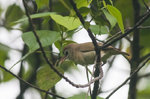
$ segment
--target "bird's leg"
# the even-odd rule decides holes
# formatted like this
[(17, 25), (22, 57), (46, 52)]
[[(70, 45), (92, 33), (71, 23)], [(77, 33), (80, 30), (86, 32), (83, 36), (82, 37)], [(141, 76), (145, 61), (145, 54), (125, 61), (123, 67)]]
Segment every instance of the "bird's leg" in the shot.
[(101, 64), (99, 66), (100, 75), (101, 77), (100, 78), (104, 77), (103, 76), (103, 72), (102, 67), (105, 63)]
[[(89, 84), (89, 77), (88, 72), (90, 71), (87, 66), (85, 66), (86, 72), (86, 74), (88, 82)], [(90, 91), (90, 97), (91, 95), (91, 86), (89, 86), (88, 91), (89, 93)], [(90, 73), (91, 75), (91, 72)]]

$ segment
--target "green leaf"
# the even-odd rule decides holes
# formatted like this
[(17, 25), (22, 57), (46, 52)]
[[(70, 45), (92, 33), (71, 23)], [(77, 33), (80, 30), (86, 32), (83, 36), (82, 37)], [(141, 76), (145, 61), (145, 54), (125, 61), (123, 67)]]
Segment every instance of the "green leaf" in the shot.
[(83, 7), (79, 9), (79, 11), (83, 17), (87, 16), (87, 15), (90, 11), (90, 9), (86, 7)]
[(59, 40), (54, 43), (57, 49), (58, 47), (59, 50), (61, 55), (62, 55), (62, 51), (65, 46), (71, 43), (75, 43), (75, 42), (71, 40), (67, 40), (61, 41)]
[(10, 48), (5, 45), (0, 43), (0, 64), (3, 65), (4, 65), (5, 60), (8, 58), (8, 53), (10, 49)]
[(41, 7), (47, 6), (48, 8), (49, 0), (35, 0), (38, 7), (38, 9), (43, 8)]
[(60, 66), (64, 71), (68, 71), (68, 70), (73, 68), (76, 69), (77, 69), (77, 67), (74, 62), (70, 60), (67, 60), (63, 62), (60, 64)]
[(78, 9), (82, 7), (88, 7), (88, 5), (93, 1), (91, 0), (75, 0), (75, 2), (77, 6)]
[[(56, 74), (50, 67), (46, 65), (47, 66), (42, 66), (37, 72), (37, 85), (42, 89), (47, 90), (53, 87), (57, 82), (61, 80), (61, 77)], [(63, 70), (61, 68), (57, 68), (57, 70), (61, 72), (62, 74), (63, 72)]]
[(120, 29), (121, 29), (121, 32), (124, 33), (124, 27), (123, 23), (122, 16), (119, 10), (113, 6), (109, 5), (107, 5), (107, 8), (110, 14), (116, 18)]
[[(0, 17), (2, 13), (3, 12), (3, 8), (1, 6), (0, 9)], [(0, 18), (1, 20), (1, 16)]]
[[(55, 14), (55, 12), (42, 12), (44, 13), (39, 13), (30, 15), (30, 16), (32, 19), (39, 18), (48, 17), (52, 14)], [(14, 22), (15, 23), (19, 23), (25, 21), (29, 20), (28, 19), (26, 16)]]
[[(6, 60), (7, 58), (8, 60), (8, 53), (10, 50), (10, 48), (9, 47), (5, 45), (0, 43), (0, 65), (4, 66), (4, 64)], [(0, 81), (8, 82), (6, 81), (8, 81), (12, 79), (13, 78), (15, 77), (13, 76), (7, 72), (0, 68), (0, 71), (2, 75), (1, 74)], [(2, 76), (2, 80), (1, 78)]]
[[(134, 14), (133, 16), (134, 11), (133, 8), (134, 10), (132, 3), (133, 3), (132, 0), (126, 0), (126, 2), (125, 2), (122, 0), (117, 0), (119, 1), (115, 2), (115, 7), (119, 8), (119, 11), (123, 13), (122, 14), (123, 20), (124, 18), (127, 22), (128, 20), (128, 24), (131, 26), (134, 25)], [(128, 7), (128, 9), (125, 8)], [(145, 2), (146, 2), (146, 1), (145, 0)]]
[(84, 27), (86, 30), (89, 29), (90, 25), (90, 22), (85, 21), (84, 26)]
[(104, 14), (109, 22), (111, 26), (111, 29), (116, 25), (117, 21), (115, 17), (110, 14), (104, 9), (102, 10)]
[[(32, 14), (31, 17), (33, 19), (37, 18), (41, 18), (51, 16), (52, 19), (57, 23), (65, 27), (69, 30), (71, 30), (75, 29), (80, 26), (81, 23), (79, 19), (74, 17), (70, 17), (68, 16), (64, 17), (53, 12), (46, 12), (44, 13)], [(19, 20), (14, 22), (15, 23), (17, 23), (25, 21), (29, 18), (25, 17), (20, 19)]]
[(64, 16), (66, 17), (56, 14), (52, 14), (50, 15), (53, 20), (57, 23), (65, 27), (69, 30), (71, 30), (75, 29), (80, 26), (81, 23), (79, 19), (74, 17)]
[(100, 32), (100, 26), (98, 25), (91, 25), (90, 27), (91, 31), (95, 34), (99, 34)]
[[(43, 47), (45, 47), (49, 45), (50, 45), (56, 41), (60, 39), (60, 35), (59, 32), (46, 30), (40, 30), (36, 31), (41, 42)], [(32, 32), (25, 32), (27, 33), (23, 33), (22, 38), (25, 43), (26, 44), (27, 44), (30, 50), (30, 52), (32, 52), (38, 49), (39, 48), (39, 44), (38, 44), (34, 35)]]
[(107, 7), (105, 0), (102, 1), (105, 8)]
[(146, 77), (146, 80), (145, 78), (143, 83), (141, 80), (140, 85), (141, 83), (145, 85), (145, 87), (143, 87), (144, 89), (138, 91), (137, 94), (137, 99), (149, 99), (150, 95), (150, 84), (149, 86), (150, 79), (149, 81)]
[(108, 27), (106, 26), (93, 25), (90, 26), (91, 31), (95, 34), (108, 34), (109, 32)]
[(9, 6), (6, 11), (5, 16), (5, 26), (9, 28), (10, 27), (16, 24), (12, 23), (12, 22), (16, 21), (22, 17), (23, 16), (23, 12), (21, 8), (15, 4), (14, 4), (10, 6)]
[(6, 82), (14, 78), (14, 76), (7, 72), (3, 70), (2, 69), (3, 73), (3, 80), (1, 81)]

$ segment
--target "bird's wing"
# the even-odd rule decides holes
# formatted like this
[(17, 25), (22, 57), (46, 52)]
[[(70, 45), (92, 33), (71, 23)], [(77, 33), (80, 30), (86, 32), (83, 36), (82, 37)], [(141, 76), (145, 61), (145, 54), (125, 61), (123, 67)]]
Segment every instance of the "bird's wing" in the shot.
[[(78, 49), (83, 52), (94, 51), (94, 46), (92, 42), (88, 42), (86, 43), (78, 44), (77, 49)], [(102, 43), (98, 43), (99, 46), (102, 46)]]

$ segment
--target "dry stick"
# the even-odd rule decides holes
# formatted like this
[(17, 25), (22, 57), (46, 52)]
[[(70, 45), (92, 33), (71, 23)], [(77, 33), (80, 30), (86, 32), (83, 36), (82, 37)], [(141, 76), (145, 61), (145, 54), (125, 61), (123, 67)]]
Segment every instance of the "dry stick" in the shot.
[(15, 77), (24, 83), (30, 86), (31, 87), (36, 89), (42, 92), (44, 92), (51, 95), (55, 96), (62, 99), (66, 99), (65, 98), (52, 93), (45, 90), (41, 89), (36, 86), (33, 85), (28, 82), (27, 82), (21, 78), (10, 71), (3, 66), (0, 65), (0, 69), (1, 68)]
[(148, 58), (142, 63), (141, 63), (133, 73), (121, 84), (112, 92), (104, 99), (109, 99), (110, 95), (111, 96), (119, 89), (124, 85), (133, 77), (134, 77), (134, 76), (141, 68), (145, 66), (145, 65), (150, 59), (150, 57)]
[(90, 81), (89, 83), (81, 85), (82, 84), (75, 84), (75, 83), (71, 81), (57, 70), (49, 61), (46, 55), (41, 43), (37, 34), (34, 26), (31, 18), (28, 12), (27, 5), (25, 1), (26, 0), (23, 0), (23, 3), (25, 8), (26, 14), (28, 18), (29, 22), (31, 25), (32, 31), (35, 37), (36, 37), (37, 43), (38, 43), (43, 56), (47, 63), (51, 68), (54, 72), (55, 72), (61, 77), (65, 79), (66, 81), (67, 82), (73, 86), (77, 88), (82, 88), (87, 87), (102, 77), (100, 76), (101, 77), (97, 77)]

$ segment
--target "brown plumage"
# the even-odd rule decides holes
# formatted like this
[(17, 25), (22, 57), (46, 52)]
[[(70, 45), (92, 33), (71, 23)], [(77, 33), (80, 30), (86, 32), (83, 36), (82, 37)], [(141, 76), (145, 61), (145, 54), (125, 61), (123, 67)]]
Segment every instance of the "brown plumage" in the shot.
[[(78, 64), (85, 65), (94, 64), (94, 63), (96, 56), (93, 43), (92, 42), (89, 42), (85, 43), (80, 43), (82, 44), (72, 43), (70, 44), (65, 47), (64, 46), (63, 53), (66, 56), (63, 59), (63, 60), (67, 58), (74, 61), (74, 62)], [(123, 52), (122, 52), (118, 49), (115, 48), (111, 46), (110, 46), (105, 49), (101, 51), (101, 55), (102, 59), (103, 62), (107, 62), (106, 61), (110, 56), (118, 54), (128, 55), (127, 53)], [(102, 43), (98, 43), (99, 46), (102, 46)]]

